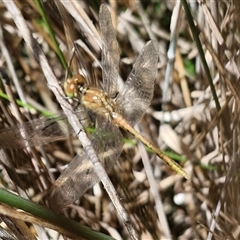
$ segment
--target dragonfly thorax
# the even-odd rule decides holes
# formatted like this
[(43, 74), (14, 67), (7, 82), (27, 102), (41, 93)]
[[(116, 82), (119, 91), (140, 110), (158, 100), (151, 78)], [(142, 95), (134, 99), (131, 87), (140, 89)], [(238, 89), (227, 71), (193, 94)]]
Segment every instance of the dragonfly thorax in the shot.
[(105, 92), (96, 88), (86, 88), (84, 89), (83, 89), (81, 97), (81, 102), (85, 107), (94, 111), (101, 115), (103, 115), (107, 117), (112, 116), (112, 115), (115, 110), (115, 102), (110, 98), (108, 96)]
[(75, 75), (75, 76), (66, 80), (64, 84), (64, 89), (65, 91), (67, 96), (71, 98), (76, 98), (87, 108), (91, 110), (107, 117), (111, 116), (114, 111), (115, 107), (115, 102), (111, 99), (109, 98), (108, 94), (101, 90), (96, 88), (88, 87), (86, 81), (86, 79), (81, 75)]

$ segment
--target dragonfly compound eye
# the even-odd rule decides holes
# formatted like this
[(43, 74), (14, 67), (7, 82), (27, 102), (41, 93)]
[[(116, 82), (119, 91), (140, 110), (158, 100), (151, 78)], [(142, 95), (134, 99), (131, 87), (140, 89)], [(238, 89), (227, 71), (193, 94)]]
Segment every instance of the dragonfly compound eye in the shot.
[(79, 95), (79, 93), (81, 93), (86, 83), (86, 81), (84, 77), (81, 75), (79, 74), (72, 77), (73, 78), (69, 78), (65, 81), (64, 85), (64, 89), (67, 96), (71, 98), (78, 97)]

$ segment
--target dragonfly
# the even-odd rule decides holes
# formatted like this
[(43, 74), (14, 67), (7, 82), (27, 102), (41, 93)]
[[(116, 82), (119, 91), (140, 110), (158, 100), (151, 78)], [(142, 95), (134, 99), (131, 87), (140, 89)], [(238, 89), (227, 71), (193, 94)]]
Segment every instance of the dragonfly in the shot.
[[(122, 150), (122, 136), (119, 127), (129, 132), (159, 156), (163, 160), (175, 171), (187, 179), (190, 178), (182, 167), (167, 156), (157, 147), (132, 127), (143, 117), (150, 104), (153, 96), (154, 85), (157, 73), (158, 55), (158, 49), (157, 42), (152, 40), (147, 43), (140, 53), (122, 89), (118, 90), (117, 86), (118, 74), (118, 67), (120, 58), (118, 44), (112, 22), (110, 13), (106, 5), (101, 5), (99, 15), (100, 28), (103, 45), (102, 54), (102, 77), (103, 82), (102, 89), (89, 86), (85, 78), (81, 75), (77, 75), (69, 79), (65, 83), (65, 91), (68, 96), (78, 99), (81, 104), (87, 109), (97, 114), (96, 125), (101, 133), (108, 133), (104, 134), (95, 133), (92, 137), (93, 146), (98, 153), (101, 160), (107, 171), (113, 167)], [(71, 203), (75, 200), (78, 199), (91, 187), (96, 184), (99, 180), (97, 175), (93, 168), (93, 166), (84, 152), (78, 156), (71, 162), (56, 181), (52, 190), (51, 197), (55, 204), (60, 201), (65, 205), (69, 204), (68, 199)], [(105, 149), (100, 148), (100, 141)]]
[[(190, 177), (181, 166), (166, 155), (156, 146), (137, 131), (133, 127), (143, 116), (151, 103), (155, 81), (157, 73), (158, 55), (158, 46), (156, 41), (152, 40), (146, 43), (136, 60), (132, 70), (129, 75), (122, 88), (118, 90), (118, 68), (120, 57), (120, 53), (114, 29), (111, 18), (111, 14), (106, 5), (102, 4), (100, 8), (99, 17), (99, 21), (102, 40), (102, 57), (101, 61), (102, 69), (102, 84), (99, 86), (91, 86), (90, 80), (79, 74), (66, 80), (64, 84), (64, 88), (67, 96), (78, 100), (80, 105), (77, 113), (79, 120), (86, 119), (86, 114), (93, 121), (94, 119), (96, 131), (89, 135), (92, 144), (107, 172), (111, 170), (122, 152), (123, 138), (119, 127), (129, 132), (144, 144), (160, 158), (168, 164), (173, 170), (187, 179)], [(72, 160), (53, 184), (49, 196), (49, 202), (51, 207), (57, 211), (72, 203), (78, 199), (90, 188), (100, 181), (87, 154), (83, 150)], [(21, 148), (43, 144), (63, 138), (67, 133), (58, 122), (66, 120), (66, 116), (62, 115), (55, 119), (40, 119), (10, 128), (1, 130), (0, 135), (4, 141), (0, 141), (0, 148), (7, 148), (12, 147)], [(11, 140), (13, 144), (7, 144)]]

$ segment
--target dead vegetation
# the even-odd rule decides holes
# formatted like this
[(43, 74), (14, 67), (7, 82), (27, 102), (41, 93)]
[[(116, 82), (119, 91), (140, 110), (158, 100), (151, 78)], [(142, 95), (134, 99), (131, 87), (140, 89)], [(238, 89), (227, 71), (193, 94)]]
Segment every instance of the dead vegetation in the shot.
[[(128, 134), (124, 133), (126, 139), (120, 159), (109, 175), (130, 218), (141, 239), (239, 239), (239, 223), (240, 213), (238, 209), (239, 186), (239, 111), (239, 83), (239, 31), (238, 4), (236, 0), (228, 1), (207, 1), (200, 2), (190, 1), (195, 29), (200, 40), (200, 45), (196, 45), (196, 38), (192, 32), (190, 20), (179, 1), (111, 1), (112, 17), (121, 51), (120, 72), (121, 79), (126, 79), (140, 50), (149, 39), (156, 39), (159, 43), (159, 64), (153, 100), (148, 112), (137, 126), (141, 132), (183, 165), (192, 178), (186, 180), (172, 172), (161, 160), (147, 150)], [(72, 55), (73, 41), (77, 41), (75, 45), (77, 49), (70, 68), (71, 73), (77, 73), (79, 69), (84, 69), (87, 75), (96, 82), (101, 80), (101, 69), (99, 65), (101, 58), (101, 51), (96, 41), (100, 41), (98, 15), (100, 3), (96, 1), (63, 1), (63, 5), (57, 1), (42, 1), (43, 14), (37, 5), (38, 1), (14, 1), (37, 40), (61, 86), (66, 76), (66, 69)], [(56, 113), (61, 109), (44, 78), (43, 70), (33, 58), (38, 52), (31, 52), (22, 37), (23, 32), (18, 29), (5, 5), (1, 3), (0, 27), (1, 85), (0, 116), (2, 127), (8, 127), (38, 118), (50, 113)], [(16, 149), (1, 149), (1, 183), (2, 187), (40, 204), (48, 206), (48, 192), (63, 168), (76, 154), (81, 144), (71, 135), (59, 141), (40, 146), (23, 149), (15, 137), (6, 141), (0, 131), (0, 146), (20, 146)], [(63, 210), (65, 216), (117, 239), (126, 239), (130, 237), (104, 189), (101, 184), (90, 189), (79, 201)], [(5, 205), (1, 205), (0, 210), (3, 227), (18, 239), (58, 239), (40, 219), (39, 227), (31, 225), (34, 221), (22, 216), (14, 214)], [(43, 13), (49, 21), (59, 49), (50, 34)], [(206, 62), (202, 64), (204, 58)]]

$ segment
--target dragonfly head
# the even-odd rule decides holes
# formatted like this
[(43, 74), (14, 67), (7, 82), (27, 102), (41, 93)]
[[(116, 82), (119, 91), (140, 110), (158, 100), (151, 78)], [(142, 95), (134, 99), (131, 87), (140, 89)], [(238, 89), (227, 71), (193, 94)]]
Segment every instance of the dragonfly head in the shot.
[(86, 79), (81, 75), (79, 74), (72, 77), (73, 78), (68, 78), (64, 83), (64, 90), (67, 96), (71, 98), (78, 98), (79, 96), (79, 94), (81, 94), (86, 85)]

